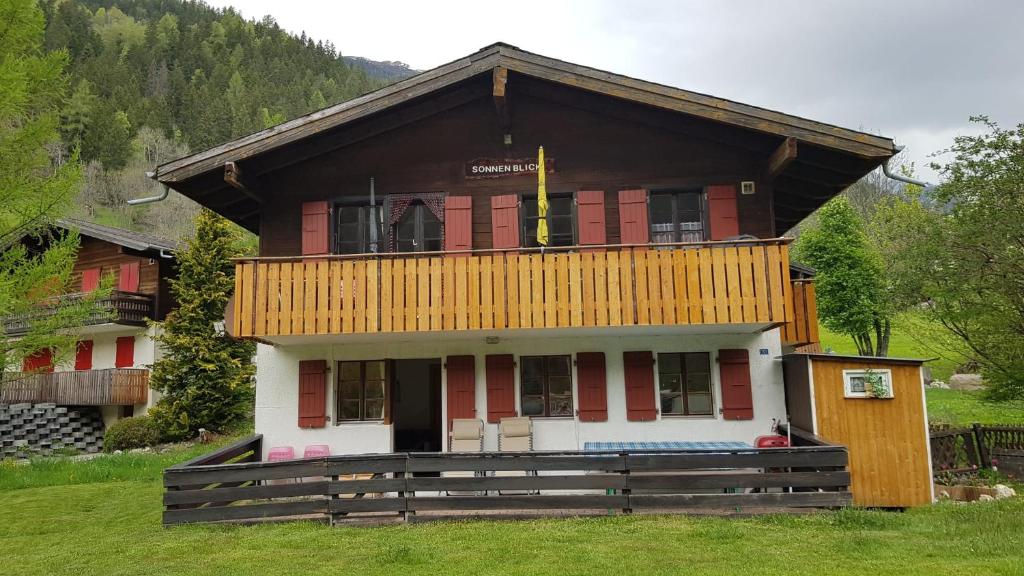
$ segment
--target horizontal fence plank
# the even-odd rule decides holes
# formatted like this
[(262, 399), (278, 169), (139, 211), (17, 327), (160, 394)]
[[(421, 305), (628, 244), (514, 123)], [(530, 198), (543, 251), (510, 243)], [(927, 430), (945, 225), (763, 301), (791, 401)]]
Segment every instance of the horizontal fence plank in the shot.
[(704, 453), (649, 455), (630, 455), (626, 457), (626, 466), (630, 471), (733, 468), (830, 467), (847, 466), (848, 455), (845, 449), (836, 449), (831, 451), (801, 452), (786, 450), (745, 453), (722, 453), (716, 454)]
[(333, 495), (340, 494), (356, 494), (379, 493), (396, 492), (406, 490), (406, 478), (380, 478), (378, 479), (364, 479), (335, 481), (331, 482), (327, 489), (329, 494)]
[(187, 461), (170, 467), (169, 469), (177, 469), (209, 464), (219, 464), (227, 462), (232, 459), (243, 454), (250, 453), (256, 453), (256, 461), (261, 457), (260, 453), (262, 442), (262, 435), (258, 434), (242, 439), (210, 453), (198, 456)]
[(411, 455), (407, 470), (411, 472), (478, 471), (544, 471), (548, 470), (615, 471), (624, 470), (624, 460), (622, 456), (614, 455), (574, 455), (515, 453), (487, 453), (469, 457), (438, 455), (425, 456)]
[(328, 491), (328, 482), (324, 481), (316, 482), (300, 482), (251, 486), (171, 491), (164, 492), (164, 505), (194, 504), (223, 502), (227, 503), (245, 500), (268, 499), (304, 496), (325, 495)]
[(250, 480), (274, 480), (278, 479), (316, 477), (326, 476), (327, 466), (323, 458), (318, 460), (301, 460), (281, 462), (233, 464), (224, 465), (202, 466), (166, 470), (164, 476), (164, 486), (189, 486), (227, 482), (240, 482)]
[(407, 507), (409, 511), (473, 510), (482, 510), (497, 511), (501, 510), (590, 509), (623, 508), (627, 507), (627, 495), (613, 495), (595, 494), (593, 495), (504, 495), (482, 496), (448, 496), (407, 498)]
[(850, 486), (850, 473), (845, 471), (824, 472), (738, 473), (712, 473), (708, 474), (692, 473), (663, 474), (653, 473), (649, 475), (629, 475), (626, 487), (634, 490), (643, 489), (678, 490), (744, 488), (777, 488), (790, 487), (797, 488), (810, 487), (821, 488)]
[(368, 474), (405, 472), (407, 464), (404, 454), (399, 454), (394, 457), (375, 459), (351, 459), (337, 460), (331, 456), (327, 463), (327, 474), (333, 476), (337, 475)]
[(333, 499), (329, 501), (329, 510), (333, 513), (353, 513), (376, 512), (397, 512), (406, 510), (406, 497), (389, 497), (387, 498), (345, 498)]
[(634, 509), (708, 509), (767, 508), (839, 507), (848, 506), (852, 501), (852, 496), (849, 491), (837, 492), (756, 493), (718, 494), (629, 495), (629, 506)]
[(228, 506), (165, 510), (163, 516), (163, 523), (168, 525), (173, 524), (222, 521), (309, 515), (314, 514), (325, 514), (328, 510), (328, 499), (318, 499), (237, 506)]
[(407, 491), (478, 491), (501, 490), (568, 490), (625, 489), (627, 476), (619, 474), (578, 474), (572, 475), (482, 476), (474, 477), (430, 477), (408, 478), (407, 483)]

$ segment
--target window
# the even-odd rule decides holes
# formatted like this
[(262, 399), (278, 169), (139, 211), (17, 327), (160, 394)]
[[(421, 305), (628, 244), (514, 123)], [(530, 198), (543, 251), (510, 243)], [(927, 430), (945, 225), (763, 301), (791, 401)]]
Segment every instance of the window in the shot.
[(662, 415), (713, 415), (713, 403), (710, 364), (710, 357), (709, 353), (658, 353), (659, 390)]
[(442, 223), (427, 206), (420, 202), (408, 206), (395, 226), (395, 246), (397, 252), (441, 251), (443, 247)]
[(550, 416), (573, 416), (571, 362), (569, 354), (558, 356), (526, 356), (520, 358), (521, 374), (520, 382), (522, 415), (527, 416), (541, 417)]
[(379, 252), (383, 246), (385, 239), (381, 222), (382, 208), (378, 206), (370, 206), (368, 200), (365, 205), (347, 205), (335, 204), (334, 209), (335, 228), (334, 243), (334, 254), (362, 254)]
[(850, 398), (893, 398), (893, 392), (891, 371), (887, 369), (881, 370), (847, 370), (843, 370), (844, 390), (844, 396)]
[[(549, 239), (548, 246), (571, 246), (575, 244), (575, 216), (573, 208), (573, 196), (565, 194), (548, 194), (549, 206), (547, 216)], [(538, 247), (537, 236), (538, 209), (536, 196), (523, 197), (522, 204), (523, 215), (522, 222), (522, 246), (527, 247)]]
[(337, 395), (337, 421), (383, 420), (385, 403), (387, 378), (384, 359), (371, 361), (343, 361), (338, 363), (339, 381)]
[(701, 191), (674, 191), (672, 192), (656, 192), (650, 194), (650, 222), (651, 230), (650, 239), (652, 243), (689, 242), (697, 242), (705, 240), (703, 217), (703, 195)]

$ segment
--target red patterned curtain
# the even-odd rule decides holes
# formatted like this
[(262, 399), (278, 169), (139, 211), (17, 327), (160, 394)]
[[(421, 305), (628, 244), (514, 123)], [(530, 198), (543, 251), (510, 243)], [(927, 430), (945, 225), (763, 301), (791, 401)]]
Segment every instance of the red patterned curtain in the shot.
[(444, 215), (445, 193), (416, 193), (414, 194), (391, 194), (386, 197), (388, 220), (388, 250), (393, 252), (395, 248), (395, 226), (409, 206), (417, 201), (421, 201), (435, 216), (441, 222), (442, 238), (444, 231)]

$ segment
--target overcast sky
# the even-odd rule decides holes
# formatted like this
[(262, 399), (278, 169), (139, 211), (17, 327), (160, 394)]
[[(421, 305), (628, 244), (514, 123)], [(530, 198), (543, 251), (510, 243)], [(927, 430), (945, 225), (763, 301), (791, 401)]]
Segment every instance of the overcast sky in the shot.
[(637, 0), (570, 2), (519, 0), (515, 2), (430, 1), (211, 0), (212, 6), (233, 6), (249, 19), (270, 15), (286, 30), (330, 41), (345, 55), (406, 62), (415, 69), (428, 69), (464, 56), (498, 40), (527, 50), (581, 64), (891, 137), (908, 148), (904, 154), (917, 165), (918, 175), (933, 179), (929, 155), (949, 145), (956, 134), (975, 131), (967, 117), (984, 113), (1006, 127), (1024, 122), (1024, 1), (908, 0), (643, 1)]

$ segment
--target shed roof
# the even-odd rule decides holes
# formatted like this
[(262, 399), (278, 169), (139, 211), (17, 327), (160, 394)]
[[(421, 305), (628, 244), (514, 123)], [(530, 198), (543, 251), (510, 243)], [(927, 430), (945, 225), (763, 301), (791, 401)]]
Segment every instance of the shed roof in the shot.
[(106, 241), (138, 251), (174, 251), (178, 249), (178, 242), (153, 235), (98, 224), (78, 219), (69, 219), (56, 220), (56, 226), (77, 231), (82, 235)]
[(664, 112), (675, 113), (732, 127), (750, 137), (761, 137), (758, 148), (767, 151), (769, 163), (784, 146), (790, 146), (795, 159), (787, 156), (778, 166), (776, 189), (781, 192), (774, 204), (776, 226), (780, 233), (798, 222), (817, 207), (897, 152), (891, 139), (712, 96), (624, 76), (532, 53), (498, 42), (469, 55), (362, 96), (156, 167), (155, 178), (253, 231), (258, 231), (259, 214), (258, 200), (224, 184), (225, 165), (230, 162), (246, 164), (246, 172), (266, 172), (282, 167), (282, 161), (264, 162), (285, 148), (303, 148), (311, 156), (356, 142), (360, 137), (321, 139), (327, 132), (335, 135), (348, 129), (358, 132), (364, 119), (392, 116), (391, 129), (422, 117), (412, 113), (404, 120), (399, 111), (425, 99), (440, 98), (441, 93), (499, 69), (573, 89), (614, 98)]

